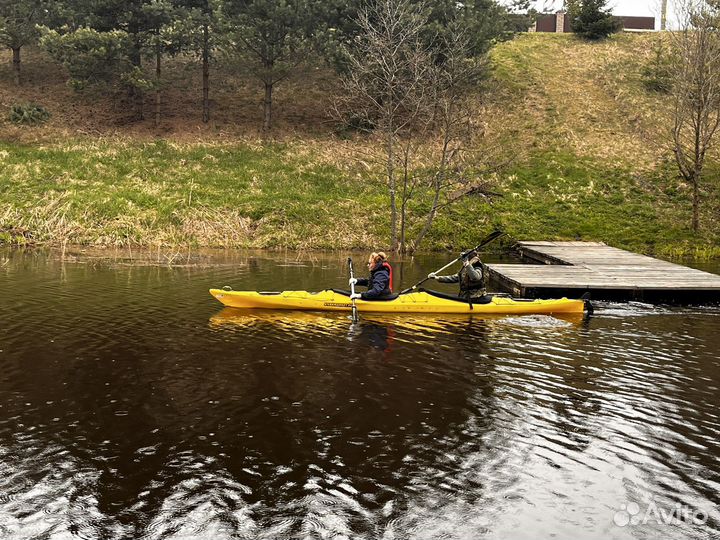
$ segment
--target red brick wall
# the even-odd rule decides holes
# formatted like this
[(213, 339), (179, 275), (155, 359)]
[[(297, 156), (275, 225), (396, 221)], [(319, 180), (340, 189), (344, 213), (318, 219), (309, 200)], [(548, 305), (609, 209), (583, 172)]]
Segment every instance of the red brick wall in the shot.
[(623, 21), (623, 26), (625, 29), (642, 30), (655, 30), (655, 17), (626, 17), (622, 16), (619, 18)]
[[(623, 24), (623, 29), (636, 30), (655, 30), (655, 17), (649, 17), (621, 16), (620, 18)], [(556, 14), (547, 14), (539, 17), (537, 21), (536, 32), (549, 32), (553, 33), (557, 31)], [(569, 16), (566, 13), (564, 21), (564, 32), (572, 32)]]
[(549, 32), (554, 33), (556, 30), (556, 18), (554, 14), (550, 15), (544, 15), (538, 18), (537, 22), (536, 31), (539, 32)]

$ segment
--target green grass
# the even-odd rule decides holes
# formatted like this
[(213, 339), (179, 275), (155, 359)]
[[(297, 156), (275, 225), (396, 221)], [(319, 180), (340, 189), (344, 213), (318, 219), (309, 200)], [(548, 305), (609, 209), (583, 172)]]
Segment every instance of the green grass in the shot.
[(352, 237), (354, 230), (369, 226), (357, 197), (363, 196), (366, 184), (352, 186), (336, 167), (298, 160), (287, 145), (177, 145), (162, 141), (147, 143), (108, 141), (99, 144), (76, 141), (71, 144), (41, 146), (1, 144), (0, 175), (8, 180), (0, 185), (0, 204), (5, 211), (0, 214), (0, 231), (28, 230), (36, 242), (95, 244), (180, 244), (273, 247), (340, 247)]
[[(381, 182), (351, 174), (297, 149), (293, 144), (244, 145), (240, 144), (175, 144), (164, 141), (149, 143), (75, 141), (61, 145), (0, 145), (0, 175), (7, 180), (0, 185), (0, 243), (63, 243), (113, 245), (178, 245), (248, 247), (335, 248), (383, 246), (387, 244), (386, 191)], [(643, 174), (626, 165), (609, 166), (603, 162), (579, 156), (565, 150), (538, 150), (527, 160), (513, 164), (497, 181), (498, 198), (467, 198), (439, 215), (424, 247), (428, 249), (455, 249), (472, 244), (494, 226), (501, 226), (513, 239), (601, 240), (615, 246), (667, 256), (718, 256), (718, 232), (711, 214), (717, 206), (717, 196), (706, 207), (703, 232), (698, 237), (689, 230), (690, 198), (689, 190), (674, 178), (671, 162)], [(420, 201), (413, 208), (427, 207), (426, 201)]]
[(561, 151), (536, 155), (531, 161), (517, 168), (509, 178), (502, 197), (495, 204), (495, 209), (506, 230), (515, 238), (556, 240), (596, 240), (637, 251), (662, 255), (681, 254), (680, 246), (698, 245), (707, 247), (718, 244), (718, 230), (707, 226), (715, 226), (709, 211), (703, 218), (706, 227), (699, 236), (690, 231), (690, 199), (687, 189), (682, 189), (671, 197), (663, 193), (662, 187), (673, 180), (668, 171), (641, 174), (625, 166), (611, 167)]

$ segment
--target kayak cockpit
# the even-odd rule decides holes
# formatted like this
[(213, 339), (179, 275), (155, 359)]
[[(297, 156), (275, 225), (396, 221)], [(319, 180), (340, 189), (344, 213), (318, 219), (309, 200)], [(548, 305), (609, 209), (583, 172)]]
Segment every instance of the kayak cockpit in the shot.
[[(397, 293), (393, 293), (393, 294), (380, 297), (372, 299), (366, 299), (365, 301), (373, 302), (376, 301), (389, 301), (397, 299), (401, 295)], [(332, 292), (345, 296), (350, 297), (351, 291), (340, 289), (331, 289)]]

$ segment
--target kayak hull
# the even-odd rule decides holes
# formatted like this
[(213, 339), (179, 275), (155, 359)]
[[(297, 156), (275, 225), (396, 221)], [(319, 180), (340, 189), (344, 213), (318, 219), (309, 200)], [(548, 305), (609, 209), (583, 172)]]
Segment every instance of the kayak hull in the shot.
[[(466, 302), (437, 297), (422, 291), (402, 295), (393, 300), (379, 301), (356, 300), (358, 312), (387, 313), (418, 313), (527, 314), (548, 314), (583, 313), (585, 306), (584, 301), (564, 298), (548, 300), (522, 300), (498, 296), (493, 296), (490, 303), (470, 305)], [(227, 307), (251, 309), (271, 309), (351, 312), (352, 302), (348, 296), (331, 290), (326, 290), (314, 293), (305, 291), (286, 291), (274, 293), (268, 293), (252, 291), (229, 291), (221, 289), (211, 289), (210, 294)]]

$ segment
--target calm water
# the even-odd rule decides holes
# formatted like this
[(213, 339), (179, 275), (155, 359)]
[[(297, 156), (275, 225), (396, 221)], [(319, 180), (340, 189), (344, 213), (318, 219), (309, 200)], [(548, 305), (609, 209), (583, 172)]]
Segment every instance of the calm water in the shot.
[[(344, 315), (225, 311), (206, 291), (228, 283), (236, 289), (316, 289), (347, 284), (343, 256), (233, 254), (211, 260), (216, 266), (178, 268), (123, 265), (122, 261), (59, 262), (57, 255), (5, 251), (0, 253), (0, 532), (2, 539), (166, 539), (294, 539), (713, 538), (720, 534), (720, 358), (720, 309), (603, 304), (589, 322), (542, 317), (461, 317), (367, 316), (353, 329)], [(443, 262), (433, 257), (401, 265), (405, 285)]]

